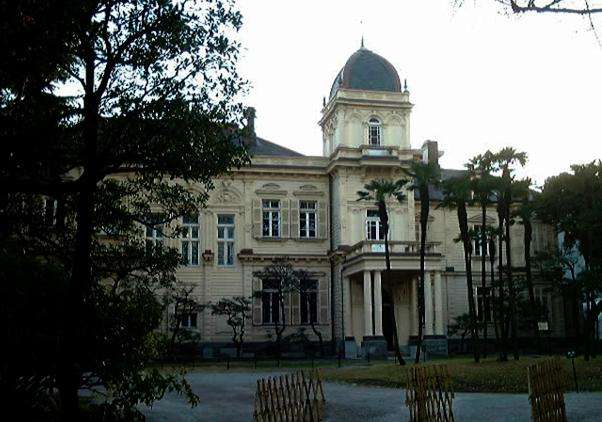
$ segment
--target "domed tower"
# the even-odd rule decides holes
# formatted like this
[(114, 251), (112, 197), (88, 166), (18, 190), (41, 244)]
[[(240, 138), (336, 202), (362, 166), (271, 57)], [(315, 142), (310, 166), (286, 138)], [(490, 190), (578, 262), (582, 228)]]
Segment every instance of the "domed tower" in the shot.
[(409, 93), (405, 84), (402, 86), (399, 75), (391, 63), (384, 58), (362, 46), (347, 61), (335, 78), (330, 91), (328, 102), (325, 102), (320, 123), (323, 133), (323, 156), (331, 156), (340, 149), (362, 149), (366, 155), (382, 155), (393, 154), (393, 150), (406, 150), (410, 148), (409, 125), (409, 116), (412, 106), (409, 100)]

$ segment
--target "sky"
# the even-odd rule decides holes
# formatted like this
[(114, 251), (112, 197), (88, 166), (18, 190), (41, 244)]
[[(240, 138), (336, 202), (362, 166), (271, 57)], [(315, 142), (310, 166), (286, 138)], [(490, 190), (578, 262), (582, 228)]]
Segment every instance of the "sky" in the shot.
[(532, 177), (539, 186), (548, 176), (569, 170), (570, 164), (587, 162), (602, 157), (602, 47), (585, 19), (563, 15), (510, 15), (492, 0), (466, 1), (462, 8), (454, 8), (452, 0), (343, 0), (238, 0), (244, 23), (239, 35), (243, 48), (239, 69), (251, 86), (244, 102), (257, 109), (256, 130), (259, 136), (307, 155), (322, 155), (322, 135), (318, 125), (323, 97), (327, 96), (333, 80), (350, 55), (358, 49), (363, 34), (366, 47), (390, 61), (403, 79), (407, 79), (411, 102), (415, 105), (411, 117), (411, 145), (418, 149), (426, 139), (436, 140), (444, 154), (440, 161), (444, 168), (461, 168), (469, 158), (488, 149), (495, 151), (507, 145), (528, 153), (529, 163), (520, 175)]

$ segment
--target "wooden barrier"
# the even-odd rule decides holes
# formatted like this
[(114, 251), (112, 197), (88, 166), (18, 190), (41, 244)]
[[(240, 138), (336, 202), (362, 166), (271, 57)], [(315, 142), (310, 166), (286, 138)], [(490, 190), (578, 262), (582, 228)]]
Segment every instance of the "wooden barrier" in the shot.
[(558, 358), (546, 359), (534, 364), (528, 366), (527, 370), (528, 378), (529, 399), (531, 406), (532, 420), (536, 422), (562, 422), (566, 421), (566, 416), (564, 398), (564, 393), (568, 381), (567, 376), (562, 364)]
[(410, 412), (410, 420), (413, 422), (449, 422), (454, 421), (453, 410), (452, 408), (454, 395), (450, 374), (446, 365), (429, 365), (423, 366), (419, 364), (409, 368), (408, 374), (408, 380), (406, 392), (406, 403)]
[(255, 400), (254, 421), (259, 422), (316, 422), (324, 420), (325, 408), (325, 398), (323, 388), (321, 372), (318, 370), (308, 372), (301, 371), (272, 378), (263, 378), (258, 380)]

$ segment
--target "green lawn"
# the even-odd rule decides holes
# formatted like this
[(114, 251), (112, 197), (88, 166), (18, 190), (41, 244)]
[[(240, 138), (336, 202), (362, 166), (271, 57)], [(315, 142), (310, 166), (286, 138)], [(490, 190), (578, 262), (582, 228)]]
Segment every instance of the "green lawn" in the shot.
[[(338, 368), (336, 360), (330, 360), (300, 361), (281, 361), (279, 368), (275, 360), (257, 361), (257, 368), (252, 361), (230, 363), (230, 371), (261, 372), (273, 372), (300, 369), (322, 368), (325, 379), (331, 381), (402, 388), (406, 386), (406, 376), (408, 365), (401, 367), (392, 362), (374, 361), (369, 363), (365, 361), (342, 361), (342, 367)], [(519, 361), (498, 362), (493, 358), (484, 359), (480, 364), (476, 364), (468, 357), (434, 360), (425, 364), (437, 364), (444, 363), (449, 366), (455, 392), (484, 392), (527, 393), (527, 366), (538, 359), (523, 356)], [(583, 391), (602, 391), (602, 358), (587, 362), (580, 358), (575, 361), (579, 388)], [(161, 365), (162, 370), (183, 370), (187, 372), (221, 372), (228, 371), (225, 360), (224, 362), (206, 362), (193, 365)], [(568, 379), (569, 389), (574, 389), (570, 360), (561, 357), (566, 369), (565, 374)]]
[[(429, 362), (431, 364), (444, 363), (449, 366), (455, 391), (462, 392), (482, 392), (527, 393), (527, 366), (538, 359), (522, 357), (519, 361), (498, 362), (494, 359), (486, 359), (477, 365), (470, 358), (455, 358)], [(337, 369), (324, 369), (324, 375), (327, 380), (333, 381), (392, 387), (406, 387), (406, 375), (409, 364), (403, 367), (396, 366), (388, 362)], [(587, 391), (602, 391), (602, 359), (586, 362), (582, 359), (576, 359), (577, 378), (580, 390)], [(569, 384), (569, 389), (574, 390), (574, 385), (570, 361), (562, 357), (564, 363)]]

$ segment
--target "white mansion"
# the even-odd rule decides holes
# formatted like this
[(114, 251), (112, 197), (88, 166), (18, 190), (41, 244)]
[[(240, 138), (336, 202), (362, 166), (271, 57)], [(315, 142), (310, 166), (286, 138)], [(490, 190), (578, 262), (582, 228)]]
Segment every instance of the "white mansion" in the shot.
[[(322, 110), (323, 156), (305, 156), (254, 135), (245, 141), (252, 156), (252, 164), (218, 180), (207, 206), (198, 217), (182, 222), (190, 228), (188, 237), (177, 241), (190, 264), (178, 270), (178, 277), (194, 286), (200, 302), (218, 301), (221, 297), (252, 296), (257, 290), (264, 293), (253, 299), (252, 321), (248, 321), (245, 340), (249, 347), (258, 347), (269, 340), (270, 327), (279, 316), (275, 306), (276, 296), (269, 283), (254, 278), (253, 273), (281, 257), (289, 258), (294, 267), (311, 271), (315, 278), (314, 289), (302, 295), (292, 294), (287, 300), (288, 335), (305, 326), (305, 335), (317, 340), (309, 325), (314, 320), (326, 340), (345, 341), (346, 354), (349, 358), (361, 354), (363, 345), (379, 341), (391, 348), (394, 312), (400, 346), (409, 347), (417, 333), (417, 285), (419, 266), (419, 199), (410, 191), (402, 203), (389, 203), (392, 277), (384, 281), (382, 274), (385, 266), (381, 232), (374, 203), (357, 201), (357, 191), (370, 181), (379, 178), (396, 180), (403, 177), (401, 168), (414, 160), (437, 160), (440, 155), (436, 141), (426, 141), (420, 149), (411, 148), (410, 120), (413, 104), (394, 67), (385, 59), (363, 47), (350, 57), (333, 82), (329, 97)], [(454, 241), (459, 232), (456, 211), (436, 208), (442, 193), (433, 188), (428, 230), (426, 266), (426, 340), (432, 352), (447, 353), (448, 328), (456, 316), (467, 312), (467, 291), (462, 246)], [(230, 330), (225, 320), (204, 312), (186, 319), (186, 325), (199, 332), (206, 356), (214, 355), (231, 340)], [(538, 285), (535, 293), (548, 308), (551, 337), (565, 337), (564, 306), (562, 297)], [(554, 233), (549, 227), (535, 224), (533, 252), (555, 247)], [(517, 223), (513, 228), (513, 266), (523, 265), (522, 227)], [(477, 247), (473, 265), (475, 285), (480, 285), (480, 251)], [(469, 208), (469, 223), (479, 225), (480, 210)], [(480, 318), (490, 319), (490, 310), (479, 300)], [(449, 178), (462, 171), (442, 169), (442, 178)], [(488, 218), (494, 225), (496, 213), (492, 208)], [(248, 122), (252, 130), (254, 115)]]

